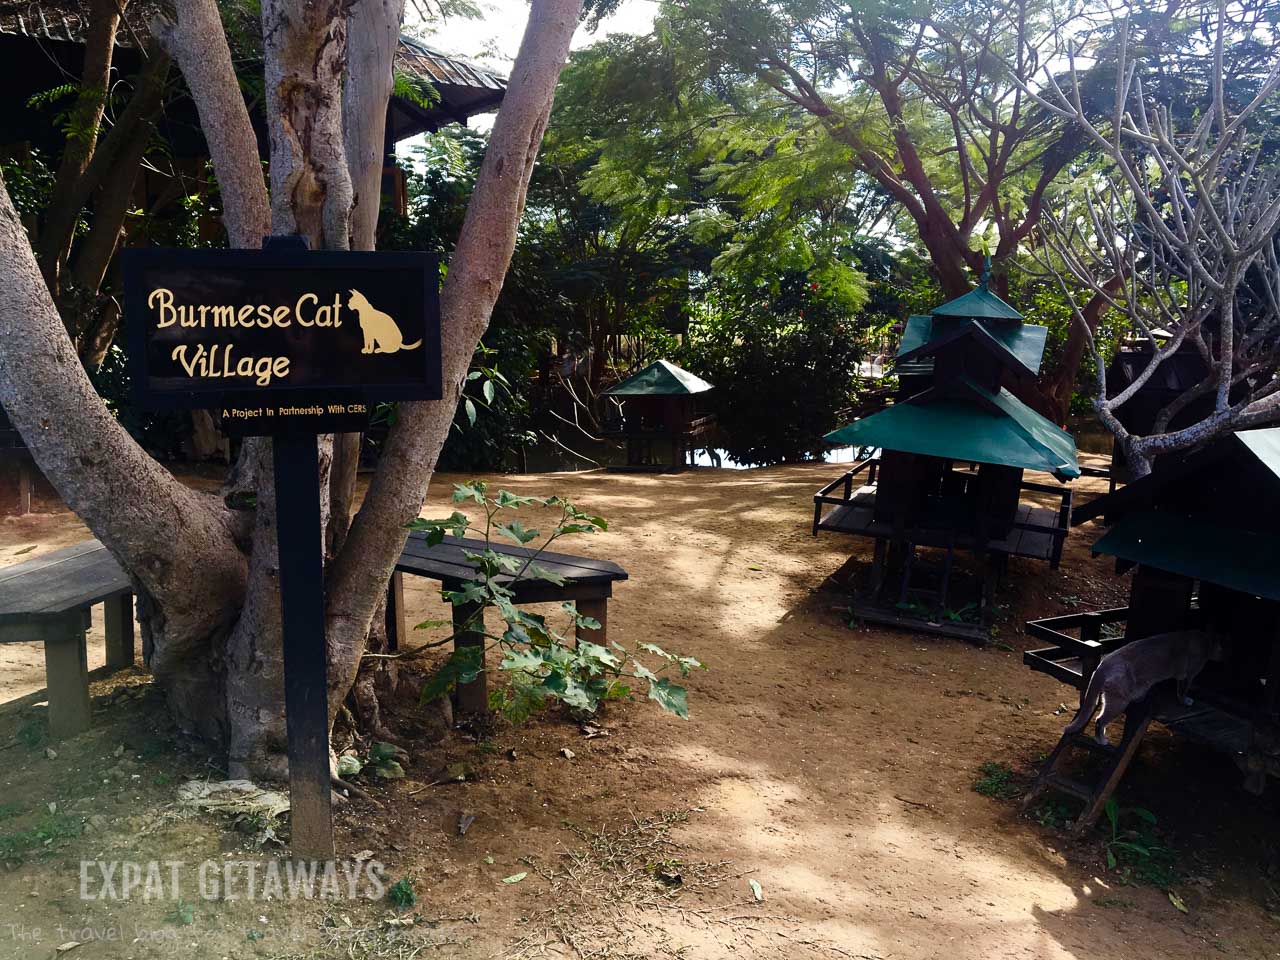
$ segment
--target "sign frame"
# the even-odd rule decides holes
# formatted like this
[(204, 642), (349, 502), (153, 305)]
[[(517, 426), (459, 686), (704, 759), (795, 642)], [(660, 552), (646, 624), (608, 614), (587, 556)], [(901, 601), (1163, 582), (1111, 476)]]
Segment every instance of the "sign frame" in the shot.
[[(364, 414), (324, 414), (276, 422), (244, 423), (224, 422), (224, 430), (234, 435), (259, 435), (356, 429), (377, 403), (405, 400), (438, 400), (442, 398), (442, 349), (439, 292), (440, 286), (440, 255), (417, 251), (310, 251), (300, 238), (271, 237), (261, 250), (240, 249), (198, 250), (147, 248), (128, 248), (122, 251), (127, 358), (134, 400), (143, 410), (160, 411), (200, 409), (255, 409), (271, 403), (277, 406), (364, 407)], [(207, 270), (234, 273), (291, 270), (330, 272), (352, 270), (367, 273), (420, 270), (423, 278), (422, 301), (424, 305), (421, 381), (387, 385), (312, 383), (295, 386), (228, 387), (193, 390), (156, 389), (151, 383), (147, 352), (151, 337), (148, 291), (139, 274), (156, 267), (180, 270)]]

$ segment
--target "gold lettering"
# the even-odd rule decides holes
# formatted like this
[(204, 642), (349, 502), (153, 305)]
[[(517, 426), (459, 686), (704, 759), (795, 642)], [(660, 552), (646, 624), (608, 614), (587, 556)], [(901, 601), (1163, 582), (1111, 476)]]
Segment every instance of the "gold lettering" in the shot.
[(210, 308), (213, 318), (214, 327), (228, 327), (233, 325), (235, 308), (228, 305), (216, 306)]
[(241, 327), (251, 327), (253, 324), (252, 316), (255, 309), (252, 305), (244, 305), (239, 308), (237, 315), (237, 321)]
[[(326, 325), (324, 324), (319, 324), (317, 319), (305, 319), (303, 311), (303, 304), (309, 300), (313, 303), (318, 303), (318, 297), (312, 293), (305, 293), (298, 298), (295, 305), (294, 311), (300, 326), (306, 327), (310, 327), (314, 325)], [(316, 312), (318, 317), (319, 311)]]
[(159, 317), (157, 321), (157, 328), (165, 328), (173, 325), (178, 319), (178, 313), (173, 306), (173, 292), (165, 288), (159, 288), (152, 291), (148, 298), (147, 304), (149, 308), (156, 307), (159, 311)]
[(274, 311), (272, 319), (276, 326), (283, 327), (289, 327), (292, 322), (288, 319), (290, 311), (287, 306), (279, 306)]

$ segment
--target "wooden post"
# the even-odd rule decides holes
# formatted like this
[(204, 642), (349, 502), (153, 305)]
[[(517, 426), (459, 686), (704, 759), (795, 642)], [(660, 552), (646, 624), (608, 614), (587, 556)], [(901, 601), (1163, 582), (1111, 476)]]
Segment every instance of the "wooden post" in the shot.
[(104, 603), (104, 618), (106, 665), (111, 669), (120, 669), (133, 666), (135, 662), (135, 644), (133, 598), (132, 593), (125, 593), (107, 599)]
[(329, 761), (327, 660), (323, 611), (323, 562), (317, 439), (314, 434), (283, 434), (273, 438), (279, 569), (282, 614), (285, 698), (290, 787), (291, 853), (299, 860), (334, 860), (331, 776)]
[(576, 601), (577, 611), (583, 616), (591, 617), (600, 623), (600, 628), (596, 630), (579, 626), (574, 630), (577, 641), (585, 640), (603, 646), (608, 643), (607, 609), (608, 597), (599, 598), (583, 599)]
[[(483, 663), (485, 639), (483, 633), (483, 606), (475, 603), (453, 606), (454, 643), (455, 649), (479, 646)], [(471, 683), (457, 685), (454, 694), (455, 707), (459, 714), (484, 715), (488, 710), (487, 673), (482, 669), (477, 678)]]
[(19, 458), (18, 465), (18, 515), (25, 515), (31, 512), (32, 506), (32, 493), (33, 483), (30, 463), (24, 458)]
[(385, 629), (388, 652), (394, 652), (400, 649), (401, 645), (407, 637), (404, 600), (403, 573), (397, 570), (393, 572), (389, 583), (385, 613)]
[(46, 625), (43, 630), (48, 698), (48, 721), (51, 739), (57, 740), (77, 735), (90, 727), (91, 708), (89, 698), (84, 616), (79, 612)]

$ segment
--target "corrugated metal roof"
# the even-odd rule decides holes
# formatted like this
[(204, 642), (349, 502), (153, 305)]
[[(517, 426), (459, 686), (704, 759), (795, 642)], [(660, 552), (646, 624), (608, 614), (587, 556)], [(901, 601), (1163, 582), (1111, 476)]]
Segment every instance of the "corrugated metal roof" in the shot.
[(1191, 577), (1251, 595), (1280, 601), (1280, 540), (1274, 537), (1224, 526), (1220, 517), (1211, 515), (1191, 516), (1152, 511), (1142, 511), (1123, 517), (1092, 548), (1094, 553), (1108, 555), (1184, 576)]
[(931, 355), (927, 347), (934, 340), (951, 336), (967, 329), (986, 333), (1009, 354), (1009, 360), (1024, 367), (1033, 375), (1038, 373), (1047, 340), (1047, 328), (1039, 325), (984, 322), (982, 319), (915, 315), (908, 319), (897, 355), (899, 359), (918, 360)]
[(1073, 438), (1003, 389), (993, 395), (963, 380), (972, 398), (957, 394), (910, 399), (825, 435), (828, 442), (887, 449), (954, 460), (996, 464), (1049, 472), (1064, 480), (1081, 475)]
[(713, 389), (711, 384), (691, 373), (665, 360), (658, 360), (603, 393), (607, 396), (670, 396), (698, 394)]
[(1023, 315), (1001, 298), (989, 290), (985, 279), (977, 288), (932, 310), (932, 315), (940, 316), (1013, 320), (1023, 320)]
[[(507, 81), (502, 75), (436, 49), (414, 38), (402, 35), (396, 51), (395, 68), (439, 86), (468, 88), (500, 95), (506, 89)], [(0, 33), (69, 42), (83, 42), (88, 20), (82, 4), (74, 0), (0, 0)], [(122, 28), (116, 37), (119, 46), (132, 48), (147, 31), (146, 22), (162, 10), (159, 4), (145, 0), (135, 0), (126, 9), (127, 27)], [(495, 97), (484, 97), (480, 111), (491, 109), (495, 104)], [(469, 101), (456, 106), (464, 111), (473, 104)]]

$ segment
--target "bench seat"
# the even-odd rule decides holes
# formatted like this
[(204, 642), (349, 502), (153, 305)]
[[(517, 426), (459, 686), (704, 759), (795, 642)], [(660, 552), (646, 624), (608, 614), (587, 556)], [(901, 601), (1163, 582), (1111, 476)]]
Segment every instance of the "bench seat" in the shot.
[(134, 664), (133, 587), (128, 577), (100, 541), (91, 540), (16, 564), (0, 567), (0, 643), (42, 641), (45, 652), (50, 734), (56, 740), (88, 730), (90, 718), (86, 641), (92, 606), (104, 605), (107, 669), (114, 670)]

